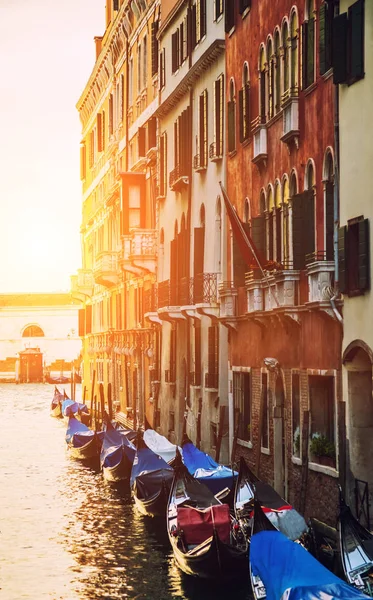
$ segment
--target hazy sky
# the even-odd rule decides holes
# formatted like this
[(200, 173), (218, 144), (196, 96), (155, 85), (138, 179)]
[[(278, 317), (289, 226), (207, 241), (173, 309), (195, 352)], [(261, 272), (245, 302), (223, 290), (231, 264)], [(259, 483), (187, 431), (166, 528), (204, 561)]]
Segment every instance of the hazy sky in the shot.
[(79, 177), (79, 144), (81, 137), (80, 121), (75, 106), (94, 66), (95, 56), (94, 36), (104, 33), (105, 0), (63, 0), (57, 3), (50, 0), (0, 0), (0, 114), (1, 118), (0, 139), (0, 292), (45, 291), (68, 290), (70, 285), (69, 277), (80, 265), (81, 184)]

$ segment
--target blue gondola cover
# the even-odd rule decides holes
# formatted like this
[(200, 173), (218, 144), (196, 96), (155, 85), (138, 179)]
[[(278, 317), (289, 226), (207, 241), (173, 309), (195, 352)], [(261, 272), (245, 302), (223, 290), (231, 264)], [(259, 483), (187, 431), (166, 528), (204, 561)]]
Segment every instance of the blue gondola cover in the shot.
[(238, 474), (237, 472), (233, 471), (229, 468), (217, 463), (207, 454), (201, 451), (191, 442), (183, 443), (183, 461), (187, 468), (189, 473), (208, 486), (211, 491), (215, 494), (226, 488), (232, 489), (234, 481)]
[(74, 417), (70, 417), (69, 420), (65, 438), (67, 444), (73, 444), (73, 446), (77, 448), (83, 446), (89, 442), (89, 440), (95, 436), (95, 432), (90, 429), (85, 425), (79, 421)]
[(262, 531), (252, 536), (250, 547), (250, 559), (253, 575), (259, 575), (265, 586), (268, 600), (331, 600), (335, 599), (352, 600), (367, 598), (364, 594), (343, 581), (329, 571), (322, 565), (300, 545), (290, 540), (279, 531)]
[(168, 480), (170, 484), (173, 477), (173, 468), (163, 459), (148, 448), (141, 447), (136, 453), (132, 468), (130, 482), (132, 488), (136, 482), (137, 487), (141, 492), (141, 496), (144, 498), (150, 497), (158, 491), (164, 480)]
[(136, 452), (136, 448), (127, 436), (118, 431), (108, 422), (107, 428), (104, 434), (100, 458), (101, 467), (115, 467), (121, 460), (123, 451), (131, 464), (133, 463)]
[(89, 412), (87, 405), (83, 403), (76, 402), (68, 398), (62, 402), (62, 414), (67, 417), (72, 416), (76, 414), (84, 413), (88, 414)]

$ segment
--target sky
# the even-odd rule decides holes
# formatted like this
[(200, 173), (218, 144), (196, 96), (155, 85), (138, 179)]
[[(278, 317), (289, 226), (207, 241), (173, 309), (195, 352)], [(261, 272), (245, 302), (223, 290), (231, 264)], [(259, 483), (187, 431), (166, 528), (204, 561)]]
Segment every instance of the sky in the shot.
[(0, 272), (0, 293), (69, 291), (70, 277), (81, 266), (80, 239), (81, 208), (82, 204), (79, 157), (81, 126), (76, 104), (92, 71), (95, 60), (94, 36), (103, 34), (105, 25), (105, 0), (64, 0), (58, 3), (51, 0), (0, 0)]

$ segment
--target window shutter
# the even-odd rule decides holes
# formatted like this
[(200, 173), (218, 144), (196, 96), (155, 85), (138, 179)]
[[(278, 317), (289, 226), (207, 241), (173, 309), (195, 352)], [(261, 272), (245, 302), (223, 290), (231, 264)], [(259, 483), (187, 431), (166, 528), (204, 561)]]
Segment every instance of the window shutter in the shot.
[(347, 282), (347, 263), (346, 259), (347, 255), (347, 226), (339, 227), (338, 234), (338, 256), (339, 288), (341, 292), (345, 294), (348, 293)]
[(347, 17), (347, 13), (344, 13), (334, 18), (333, 25), (332, 47), (333, 67), (333, 82), (336, 84), (345, 83), (347, 79), (347, 24), (348, 26)]
[(265, 91), (266, 87), (265, 82), (265, 72), (264, 70), (260, 72), (260, 111), (261, 123), (265, 123), (266, 117), (266, 104)]
[(206, 0), (200, 0), (200, 34), (199, 39), (202, 39), (206, 34)]
[(326, 184), (325, 197), (325, 219), (326, 253), (326, 261), (334, 261), (334, 187), (333, 183), (328, 181)]
[(196, 11), (196, 6), (194, 3), (191, 7), (191, 47), (192, 51), (195, 48), (197, 41), (196, 20), (197, 18)]
[(351, 83), (363, 77), (364, 77), (364, 0), (357, 0), (349, 9), (349, 18), (348, 18), (350, 30), (350, 36), (349, 43), (350, 41), (349, 79)]
[(306, 86), (309, 87), (314, 81), (314, 62), (315, 56), (314, 52), (315, 32), (315, 19), (311, 18), (308, 23), (307, 34), (307, 79)]
[[(238, 244), (237, 243), (236, 238), (233, 234), (233, 264), (234, 282), (234, 286), (237, 288), (245, 286), (245, 273), (250, 269), (243, 257)], [(250, 237), (250, 224), (241, 222), (245, 231)]]
[(305, 21), (302, 25), (302, 89), (306, 89), (307, 85), (307, 59), (308, 37), (308, 21)]
[(85, 333), (85, 309), (79, 309), (78, 312), (78, 333), (79, 337), (84, 337)]
[(364, 291), (370, 289), (370, 272), (369, 249), (369, 219), (364, 219), (358, 223), (359, 254), (358, 257), (358, 272), (359, 290)]
[(240, 89), (238, 93), (239, 115), (239, 137), (241, 144), (244, 140), (244, 104), (243, 89)]
[(144, 157), (145, 155), (145, 127), (139, 127), (138, 132), (138, 153), (139, 157)]
[(103, 114), (99, 113), (97, 115), (97, 148), (98, 152), (102, 152), (103, 148), (102, 139), (102, 115)]
[(244, 129), (243, 134), (244, 132), (244, 139), (248, 139), (250, 135), (250, 129), (251, 125), (250, 120), (250, 87), (247, 83), (244, 87), (244, 124), (243, 122)]
[(203, 162), (204, 152), (204, 96), (202, 93), (199, 97), (199, 153), (199, 158), (200, 164), (201, 166)]
[(171, 305), (177, 305), (177, 290), (176, 292), (177, 284), (178, 258), (177, 245), (177, 239), (173, 239), (170, 243), (170, 287)]
[(230, 152), (234, 151), (236, 146), (235, 141), (235, 103), (234, 101), (230, 101), (229, 103), (228, 101), (228, 152)]
[(327, 60), (326, 56), (327, 50), (327, 15), (328, 7), (326, 3), (321, 5), (319, 13), (319, 71), (322, 76), (328, 69), (327, 64)]
[(177, 69), (177, 36), (176, 32), (172, 34), (172, 72), (174, 73)]
[(158, 45), (157, 35), (159, 27), (159, 21), (157, 20), (151, 24), (151, 71), (153, 77), (157, 73), (158, 69), (158, 49), (159, 43)]
[(259, 255), (258, 258), (263, 260), (266, 255), (266, 243), (265, 220), (265, 215), (259, 215), (251, 220), (251, 237), (255, 247)]
[(307, 258), (314, 258), (315, 248), (315, 198), (313, 190), (308, 190), (303, 193), (304, 198), (303, 203), (304, 208), (303, 217), (303, 229), (304, 251), (305, 263), (307, 260)]
[(292, 225), (293, 247), (293, 268), (296, 270), (301, 270), (304, 266), (303, 236), (303, 194), (297, 194), (292, 197)]
[(234, 27), (235, 23), (235, 0), (225, 0), (225, 33), (229, 33), (232, 28)]
[(242, 14), (246, 9), (251, 7), (251, 0), (239, 0), (239, 13)]

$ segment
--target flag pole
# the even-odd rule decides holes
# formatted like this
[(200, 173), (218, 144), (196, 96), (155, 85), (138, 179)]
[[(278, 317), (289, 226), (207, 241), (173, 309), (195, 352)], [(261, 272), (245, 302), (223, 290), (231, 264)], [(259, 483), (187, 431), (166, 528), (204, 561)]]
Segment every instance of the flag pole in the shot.
[(257, 263), (262, 275), (265, 280), (268, 287), (269, 291), (272, 295), (278, 308), (279, 306), (277, 295), (270, 285), (268, 280), (268, 276), (265, 272), (262, 266), (261, 262), (251, 241), (247, 235), (237, 214), (236, 214), (230, 201), (227, 193), (221, 181), (219, 182), (223, 195), (226, 206), (226, 210), (231, 204), (232, 208), (232, 211), (228, 210), (228, 214), (233, 211), (234, 214), (232, 215), (241, 234), (247, 243), (254, 258)]

